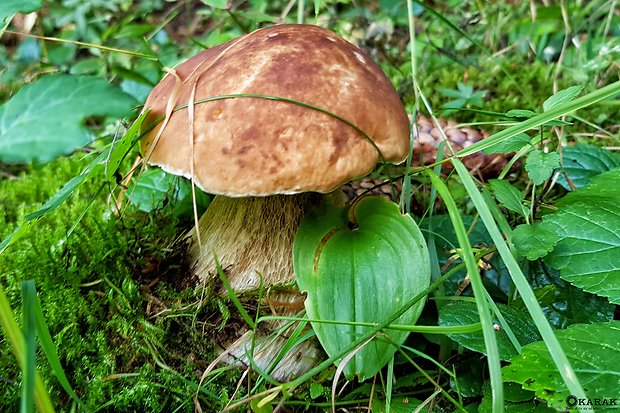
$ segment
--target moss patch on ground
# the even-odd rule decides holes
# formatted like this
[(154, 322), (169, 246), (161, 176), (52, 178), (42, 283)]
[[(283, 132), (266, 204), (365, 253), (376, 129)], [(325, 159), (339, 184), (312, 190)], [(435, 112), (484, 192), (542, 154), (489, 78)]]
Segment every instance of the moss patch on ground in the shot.
[[(0, 283), (9, 296), (15, 311), (21, 306), (20, 283), (28, 279), (34, 279), (46, 320), (58, 350), (61, 362), (74, 389), (90, 409), (102, 411), (194, 411), (193, 400), (200, 374), (214, 357), (212, 340), (203, 334), (197, 320), (207, 320), (218, 312), (206, 304), (200, 304), (199, 291), (182, 285), (183, 270), (174, 260), (178, 258), (170, 244), (178, 234), (177, 222), (164, 216), (126, 213), (122, 220), (114, 217), (106, 205), (107, 188), (91, 202), (103, 182), (95, 180), (79, 188), (63, 206), (42, 218), (27, 235), (0, 256)], [(30, 170), (13, 179), (0, 179), (0, 238), (9, 235), (23, 216), (37, 209), (73, 176), (77, 175), (87, 163), (81, 153)], [(0, 335), (0, 411), (19, 411), (21, 375), (6, 340)], [(227, 373), (211, 384), (203, 387), (201, 403), (205, 411), (220, 409), (227, 400), (225, 388), (235, 388), (237, 373)], [(39, 354), (38, 366), (59, 410), (70, 410), (73, 403), (59, 385), (44, 356)], [(68, 238), (67, 233), (88, 207), (86, 215)]]

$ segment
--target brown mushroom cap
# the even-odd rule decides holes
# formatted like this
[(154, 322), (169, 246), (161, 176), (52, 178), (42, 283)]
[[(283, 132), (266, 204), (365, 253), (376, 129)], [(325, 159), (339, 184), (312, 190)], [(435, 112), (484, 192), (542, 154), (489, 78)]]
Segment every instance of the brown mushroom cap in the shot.
[[(202, 52), (182, 63), (175, 70), (183, 82), (174, 106), (186, 105), (197, 81), (195, 101), (216, 96), (239, 94), (257, 94), (288, 98), (324, 109), (349, 121), (370, 136), (387, 162), (400, 163), (406, 158), (409, 148), (409, 122), (402, 103), (390, 82), (379, 67), (358, 48), (326, 29), (310, 25), (277, 25), (248, 34)], [(382, 159), (371, 142), (352, 127), (328, 114), (290, 102), (253, 97), (236, 97), (196, 103), (194, 107), (194, 181), (206, 192), (234, 197), (291, 194), (311, 191), (327, 193), (353, 178), (365, 175)], [(191, 152), (190, 148), (188, 110), (182, 109), (174, 113), (152, 152), (149, 162), (175, 174), (190, 177)], [(151, 109), (143, 125), (149, 125), (165, 113), (167, 103), (175, 88), (175, 78), (169, 74), (151, 92), (144, 106)], [(162, 122), (141, 139), (141, 151), (148, 154)]]

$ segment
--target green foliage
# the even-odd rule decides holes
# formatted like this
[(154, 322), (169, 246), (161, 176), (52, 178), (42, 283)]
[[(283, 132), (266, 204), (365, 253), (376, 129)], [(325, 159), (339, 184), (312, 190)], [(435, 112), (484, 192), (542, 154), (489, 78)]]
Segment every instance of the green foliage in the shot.
[(529, 154), (526, 161), (525, 168), (528, 172), (528, 176), (535, 185), (540, 185), (550, 178), (553, 172), (559, 165), (560, 161), (560, 155), (556, 152), (552, 152), (546, 153), (539, 149), (534, 149)]
[(562, 161), (558, 178), (558, 183), (568, 190), (572, 190), (572, 184), (576, 188), (581, 188), (587, 185), (591, 178), (603, 172), (620, 167), (620, 156), (610, 151), (591, 145), (580, 144), (563, 148), (562, 153)]
[[(127, 410), (171, 411), (185, 403), (187, 411), (191, 411), (190, 394), (194, 393), (195, 366), (186, 362), (189, 353), (202, 360), (211, 360), (210, 342), (203, 337), (190, 335), (191, 328), (175, 318), (163, 319), (154, 324), (145, 311), (148, 300), (140, 293), (144, 287), (137, 271), (153, 251), (148, 245), (167, 232), (176, 233), (174, 222), (163, 219), (150, 221), (124, 219), (124, 225), (110, 218), (103, 195), (88, 209), (93, 191), (100, 182), (100, 178), (79, 187), (61, 209), (47, 214), (38, 221), (36, 230), (25, 235), (11, 247), (11, 253), (0, 254), (1, 282), (17, 309), (20, 300), (19, 283), (27, 279), (35, 279), (44, 317), (58, 351), (60, 360), (72, 386), (89, 409), (94, 410), (106, 406)], [(8, 213), (0, 215), (0, 237), (4, 238), (23, 217), (37, 209), (58, 190), (64, 181), (79, 174), (86, 161), (76, 157), (60, 159), (13, 181), (0, 180), (0, 209)], [(0, 386), (0, 411), (16, 411), (19, 401), (19, 373), (4, 341), (0, 347), (0, 376), (7, 380), (7, 385)], [(56, 406), (68, 410), (71, 404), (55, 377), (54, 368), (42, 357), (36, 362), (51, 392)], [(71, 237), (65, 239), (68, 230), (86, 210), (86, 215)], [(184, 342), (183, 351), (170, 345), (182, 337)], [(160, 285), (158, 295), (165, 298), (168, 286)], [(220, 403), (215, 399), (205, 398), (202, 406)], [(161, 360), (176, 368), (176, 372), (162, 368)], [(135, 247), (137, 242), (143, 243), (145, 248), (140, 254)], [(173, 300), (180, 299), (177, 291)], [(193, 300), (191, 293), (186, 299)]]
[(534, 224), (523, 224), (514, 228), (512, 236), (512, 241), (518, 252), (529, 260), (535, 260), (545, 256), (554, 249), (559, 240), (558, 234), (545, 222), (541, 222)]
[(531, 139), (526, 133), (522, 133), (516, 135), (511, 138), (504, 141), (498, 143), (490, 147), (483, 150), (483, 152), (488, 154), (499, 153), (510, 153), (515, 152), (526, 146), (530, 144)]
[[(540, 260), (528, 263), (527, 267), (529, 278), (538, 302), (550, 323), (555, 329), (562, 329), (572, 324), (606, 322), (614, 319), (614, 311), (616, 306), (610, 304), (606, 298), (585, 292), (560, 278), (559, 272)], [(524, 302), (519, 299), (511, 303), (513, 306), (524, 309)]]
[(524, 194), (504, 180), (492, 179), (489, 183), (498, 202), (508, 209), (525, 217), (529, 217), (529, 211), (523, 204), (524, 198)]
[(543, 104), (543, 109), (545, 112), (561, 104), (569, 102), (573, 100), (580, 94), (584, 87), (582, 86), (574, 86), (558, 91), (557, 93), (549, 97)]
[[(411, 217), (400, 214), (396, 205), (378, 197), (366, 197), (353, 205), (346, 216), (347, 211), (328, 205), (306, 216), (302, 222), (295, 239), (293, 256), (296, 279), (300, 289), (308, 294), (305, 304), (306, 311), (318, 338), (328, 355), (332, 357), (369, 330), (365, 327), (353, 323), (380, 323), (427, 287), (430, 279), (430, 266), (427, 248), (421, 233)], [(387, 363), (407, 336), (406, 332), (386, 331), (387, 338), (380, 337), (364, 345), (344, 367), (345, 376), (350, 380), (356, 375), (361, 381), (373, 376)], [(424, 307), (421, 301), (396, 320), (396, 324), (414, 325)], [(356, 229), (348, 229), (349, 221)], [(341, 324), (328, 324), (336, 320)]]
[(445, 110), (451, 109), (452, 110), (464, 108), (472, 106), (475, 107), (481, 107), (483, 104), (483, 100), (488, 91), (483, 90), (474, 92), (473, 86), (464, 84), (461, 82), (457, 82), (457, 89), (438, 88), (438, 91), (444, 96), (454, 99), (441, 106)]
[[(617, 264), (620, 253), (620, 214), (617, 207), (620, 202), (620, 193), (618, 189), (620, 180), (620, 168), (599, 175), (593, 179), (591, 185), (572, 193), (565, 197), (558, 212), (545, 216), (544, 221), (558, 236), (559, 240), (553, 251), (546, 257), (546, 261), (555, 268), (560, 270), (562, 278), (587, 291), (609, 298), (610, 302), (620, 304), (620, 270)], [(606, 191), (599, 191), (598, 188), (610, 188)], [(587, 195), (596, 193), (596, 199)]]
[(60, 155), (70, 153), (79, 147), (91, 141), (92, 135), (81, 123), (85, 117), (94, 115), (119, 117), (127, 114), (136, 102), (129, 96), (111, 86), (104, 79), (79, 76), (60, 76), (45, 77), (25, 86), (10, 100), (0, 107), (0, 161), (7, 163), (25, 163), (33, 161), (47, 162)]
[(16, 13), (29, 13), (34, 11), (40, 8), (43, 0), (4, 0), (0, 7), (0, 25), (4, 24), (7, 19), (11, 17)]
[[(389, 404), (389, 411), (393, 413), (408, 413), (412, 411), (418, 411), (424, 413), (428, 411), (429, 408), (423, 407), (418, 410), (419, 407), (423, 402), (414, 398), (410, 397), (399, 396), (392, 399)], [(374, 398), (372, 405), (372, 411), (379, 413), (388, 413), (387, 401), (378, 398)]]
[[(504, 391), (506, 395), (506, 402), (504, 406), (504, 412), (509, 413), (551, 413), (556, 411), (556, 410), (549, 408), (545, 403), (534, 398), (534, 392), (523, 390), (517, 383), (507, 382), (504, 385)], [(486, 385), (484, 387), (484, 396), (479, 406), (478, 411), (480, 413), (493, 413), (491, 402), (492, 399), (490, 386)]]
[[(130, 195), (129, 202), (134, 205), (140, 210), (144, 212), (151, 212), (169, 205), (173, 207), (172, 214), (177, 217), (193, 217), (193, 199), (192, 195), (191, 182), (183, 178), (168, 173), (158, 168), (151, 168), (143, 173), (138, 180), (133, 180), (128, 190)], [(209, 195), (196, 188), (196, 202), (198, 215), (201, 216), (209, 205), (210, 199)]]
[[(498, 305), (499, 310), (506, 322), (506, 324), (495, 318), (494, 321), (495, 331), (500, 357), (504, 360), (508, 360), (519, 353), (506, 331), (506, 327), (511, 329), (519, 344), (523, 345), (540, 340), (540, 336), (531, 320), (523, 316), (522, 310), (504, 305)], [(459, 301), (443, 306), (440, 311), (439, 316), (439, 325), (448, 326), (464, 325), (479, 321), (479, 316), (475, 304), (471, 302), (467, 302)], [(485, 342), (481, 331), (476, 332), (461, 334), (448, 334), (450, 338), (466, 348), (479, 352), (485, 353)]]
[[(605, 399), (616, 398), (620, 373), (620, 321), (613, 321), (608, 323), (580, 324), (569, 327), (565, 330), (558, 331), (556, 334), (567, 354), (570, 362), (584, 386), (587, 396), (591, 399)], [(550, 407), (560, 410), (564, 410), (573, 407), (568, 398), (571, 394), (565, 387), (553, 363), (548, 350), (542, 342), (535, 342), (524, 347), (523, 354), (511, 359), (511, 364), (503, 369), (505, 380), (520, 383), (526, 389), (534, 391), (537, 397), (547, 401)]]
[[(557, 374), (563, 353), (541, 321), (545, 317), (555, 330), (576, 324), (593, 337), (610, 333), (597, 328), (617, 315), (617, 259), (618, 156), (597, 146), (617, 146), (618, 101), (617, 62), (620, 57), (619, 18), (608, 1), (557, 4), (485, 2), (413, 3), (410, 16), (405, 2), (390, 0), (358, 4), (339, 0), (299, 2), (299, 9), (286, 1), (253, 0), (236, 4), (223, 1), (182, 2), (111, 0), (0, 1), (0, 19), (9, 31), (28, 31), (17, 12), (35, 10), (44, 5), (30, 33), (62, 39), (65, 43), (4, 33), (0, 47), (0, 159), (0, 233), (0, 283), (15, 310), (22, 306), (20, 282), (33, 278), (39, 290), (42, 310), (68, 381), (90, 409), (108, 411), (192, 411), (198, 375), (214, 358), (208, 336), (221, 334), (211, 326), (224, 324), (218, 312), (230, 312), (222, 300), (213, 305), (197, 292), (178, 285), (194, 285), (178, 267), (181, 260), (170, 240), (187, 230), (181, 217), (191, 216), (187, 182), (152, 168), (130, 185), (131, 202), (120, 220), (104, 205), (120, 174), (129, 171), (125, 159), (135, 141), (136, 128), (122, 139), (113, 139), (120, 127), (111, 123), (147, 96), (165, 70), (199, 51), (274, 22), (306, 21), (328, 27), (361, 46), (388, 73), (410, 110), (421, 93), (432, 109), (458, 107), (448, 112), (450, 120), (482, 122), (495, 137), (464, 149), (460, 155), (480, 151), (499, 153), (520, 152), (529, 178), (517, 164), (497, 181), (481, 182), (510, 213), (497, 207), (492, 198), (478, 199), (476, 184), (460, 170), (461, 180), (447, 177), (449, 192), (436, 201), (426, 176), (413, 174), (416, 213), (425, 214), (420, 228), (433, 245), (431, 259), (434, 277), (449, 275), (420, 315), (425, 324), (449, 321), (467, 323), (481, 319), (470, 303), (446, 304), (445, 295), (473, 296), (465, 278), (464, 257), (472, 273), (479, 272), (486, 292), (477, 284), (481, 308), (499, 307), (508, 322), (529, 310), (551, 351), (546, 352), (541, 342), (512, 365), (523, 382), (555, 390), (557, 397), (581, 385)], [(451, 337), (474, 351), (454, 352), (455, 343), (441, 335), (412, 335), (386, 373), (381, 371), (374, 383), (352, 384), (350, 392), (335, 392), (336, 406), (345, 409), (371, 405), (377, 411), (411, 411), (416, 406), (435, 389), (443, 390), (430, 401), (434, 410), (448, 410), (461, 404), (450, 397), (465, 397), (466, 410), (521, 412), (549, 411), (532, 393), (488, 379), (487, 364), (499, 370), (499, 360), (479, 356), (489, 348), (476, 332)], [(294, 393), (285, 392), (284, 407), (294, 411), (330, 409), (332, 369), (325, 367), (309, 386), (297, 384)], [(0, 411), (17, 411), (21, 388), (30, 389), (28, 375), (22, 377), (7, 342), (0, 341)], [(238, 374), (211, 375), (198, 392), (202, 411), (220, 411), (235, 391)], [(78, 79), (87, 74), (97, 85), (91, 94), (68, 100), (58, 112), (41, 86), (53, 79)], [(59, 410), (79, 409), (53, 375), (60, 371), (40, 354), (36, 362)], [(575, 340), (561, 338), (572, 330), (556, 332), (570, 358), (587, 360), (601, 352), (590, 345), (573, 354)], [(450, 212), (463, 216), (464, 229), (455, 230), (442, 201), (451, 197), (457, 199)], [(91, 155), (54, 161), (44, 167), (38, 164), (83, 146)], [(527, 360), (534, 353), (553, 375), (539, 378)], [(253, 388), (242, 385), (236, 400), (270, 387), (263, 383)], [(260, 398), (245, 406), (258, 411), (273, 411), (279, 397), (259, 408)], [(503, 328), (491, 336), (499, 337), (500, 351), (512, 345)], [(588, 393), (592, 387), (577, 361), (577, 375)], [(26, 127), (6, 128), (19, 116), (30, 117)], [(61, 99), (75, 90), (69, 80), (62, 80)], [(415, 44), (408, 44), (408, 22), (414, 21)], [(45, 146), (23, 145), (20, 150), (7, 148), (30, 139)], [(428, 382), (438, 368), (443, 370), (437, 384)], [(111, 94), (125, 103), (118, 105), (102, 98)], [(520, 338), (521, 317), (512, 332)], [(560, 126), (558, 140), (549, 127)], [(234, 315), (225, 328), (235, 329)], [(412, 72), (421, 89), (415, 93)], [(564, 27), (570, 27), (570, 39), (565, 39)], [(34, 159), (34, 165), (14, 165)]]

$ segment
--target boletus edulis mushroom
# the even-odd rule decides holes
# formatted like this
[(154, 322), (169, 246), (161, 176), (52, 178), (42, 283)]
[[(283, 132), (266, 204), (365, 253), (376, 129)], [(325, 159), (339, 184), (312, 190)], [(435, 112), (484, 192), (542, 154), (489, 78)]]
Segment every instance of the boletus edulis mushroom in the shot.
[[(203, 280), (218, 278), (214, 258), (218, 259), (232, 287), (238, 292), (258, 289), (262, 278), (265, 288), (280, 286), (294, 288), (292, 249), (295, 233), (306, 210), (349, 180), (368, 174), (379, 162), (400, 163), (406, 158), (410, 145), (408, 117), (397, 93), (380, 68), (358, 48), (327, 29), (310, 25), (279, 25), (258, 30), (197, 54), (175, 68), (175, 73), (166, 75), (150, 94), (144, 106), (151, 109), (143, 123), (148, 126), (161, 117), (166, 118), (141, 139), (141, 149), (148, 162), (169, 172), (189, 178), (203, 191), (217, 195), (199, 221), (200, 243), (194, 238), (191, 253), (194, 271)], [(171, 104), (179, 109), (166, 116)]]

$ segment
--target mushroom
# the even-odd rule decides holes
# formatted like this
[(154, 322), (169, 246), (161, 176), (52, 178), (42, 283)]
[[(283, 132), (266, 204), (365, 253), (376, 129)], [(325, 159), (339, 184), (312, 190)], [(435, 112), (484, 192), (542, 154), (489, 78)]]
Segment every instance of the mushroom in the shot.
[(189, 178), (201, 189), (216, 196), (199, 222), (200, 243), (194, 241), (191, 250), (196, 274), (204, 281), (217, 276), (214, 256), (219, 261), (233, 289), (240, 292), (259, 289), (262, 277), (265, 287), (282, 286), (294, 287), (292, 248), (294, 236), (305, 211), (351, 179), (368, 174), (380, 162), (401, 163), (409, 152), (409, 124), (406, 112), (395, 90), (380, 68), (358, 48), (326, 29), (311, 25), (277, 25), (258, 30), (197, 54), (175, 68), (175, 75), (169, 74), (153, 89), (144, 106), (151, 108), (143, 124), (148, 125), (163, 117), (171, 98), (175, 107), (189, 105), (175, 112), (142, 138), (141, 147), (149, 162), (169, 172)]

